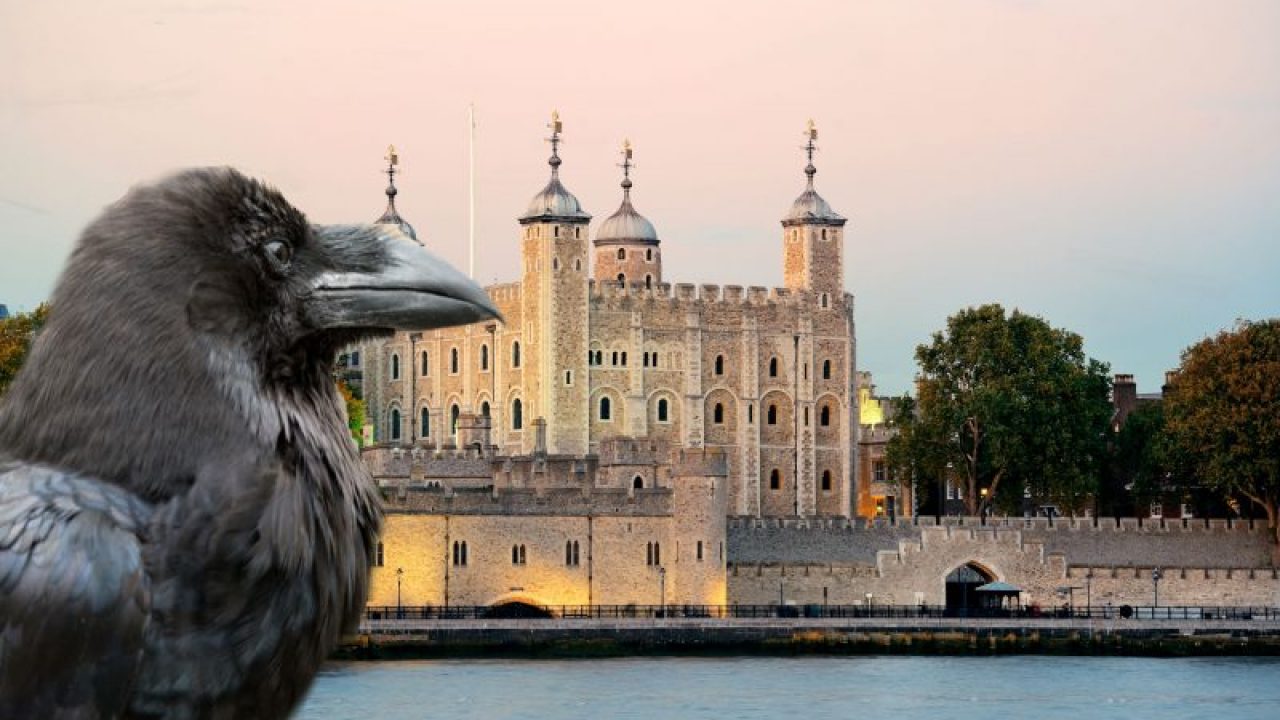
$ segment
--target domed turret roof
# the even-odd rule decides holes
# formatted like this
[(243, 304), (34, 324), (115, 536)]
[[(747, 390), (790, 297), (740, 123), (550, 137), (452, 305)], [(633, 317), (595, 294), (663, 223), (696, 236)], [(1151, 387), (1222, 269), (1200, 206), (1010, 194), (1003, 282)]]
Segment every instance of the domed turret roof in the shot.
[(623, 199), (620, 208), (600, 225), (595, 238), (595, 244), (614, 244), (632, 242), (655, 245), (659, 242), (658, 236), (653, 224), (637, 212), (631, 203), (630, 194), (632, 183), (629, 177), (631, 165), (631, 147), (629, 141), (624, 144), (624, 162), (622, 166), (624, 170), (624, 178), (621, 184), (623, 191)]
[(808, 142), (805, 148), (808, 159), (804, 172), (807, 177), (806, 188), (794, 202), (781, 223), (785, 226), (808, 224), (839, 226), (845, 225), (846, 218), (833, 210), (830, 206), (814, 189), (814, 177), (817, 171), (812, 161), (815, 148), (814, 141), (817, 137), (817, 131), (811, 119), (807, 128)]
[(552, 154), (548, 161), (551, 168), (551, 176), (546, 186), (532, 198), (525, 212), (519, 219), (521, 224), (543, 221), (583, 221), (591, 219), (591, 215), (583, 210), (577, 198), (564, 187), (559, 178), (559, 167), (562, 162), (558, 155), (559, 136), (562, 128), (558, 113), (553, 113), (551, 125), (552, 133), (550, 140), (552, 147)]
[(387, 155), (388, 165), (386, 172), (388, 176), (389, 182), (386, 192), (388, 203), (384, 213), (374, 222), (377, 224), (394, 225), (413, 240), (421, 243), (417, 237), (416, 232), (410, 223), (400, 216), (395, 205), (395, 197), (399, 193), (394, 184), (394, 176), (397, 171), (398, 161), (398, 155), (393, 146), (389, 146)]

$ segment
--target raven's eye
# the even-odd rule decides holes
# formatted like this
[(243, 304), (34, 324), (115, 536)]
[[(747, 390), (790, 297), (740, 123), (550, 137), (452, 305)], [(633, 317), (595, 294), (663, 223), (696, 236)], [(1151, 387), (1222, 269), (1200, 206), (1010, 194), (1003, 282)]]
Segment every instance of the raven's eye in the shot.
[(292, 255), (292, 250), (288, 244), (284, 242), (276, 240), (270, 242), (265, 245), (265, 249), (278, 268), (283, 269), (289, 265)]

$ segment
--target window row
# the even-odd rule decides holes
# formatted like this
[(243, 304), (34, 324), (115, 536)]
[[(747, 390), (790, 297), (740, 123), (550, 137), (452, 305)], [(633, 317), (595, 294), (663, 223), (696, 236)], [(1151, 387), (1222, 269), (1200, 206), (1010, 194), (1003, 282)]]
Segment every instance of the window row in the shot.
[[(401, 410), (396, 407), (392, 407), (388, 414), (388, 432), (390, 441), (398, 441), (403, 439), (403, 428)], [(432, 436), (431, 414), (429, 408), (425, 406), (420, 409), (419, 417), (418, 438), (428, 438)], [(511, 410), (511, 430), (523, 430), (523, 403), (518, 397), (512, 401)], [(457, 432), (457, 425), (460, 414), (460, 407), (456, 404), (452, 404), (449, 410), (449, 435), (454, 436)], [(480, 406), (480, 416), (485, 417), (491, 417), (491, 407), (489, 401), (483, 401)]]
[[(820, 480), (820, 489), (825, 492), (830, 492), (833, 488), (833, 476), (830, 470), (824, 470)], [(769, 478), (769, 490), (781, 490), (781, 475), (780, 470), (775, 468), (771, 470)]]
[[(618, 260), (626, 260), (628, 252), (626, 248), (620, 247), (617, 251), (616, 256)], [(645, 262), (652, 262), (654, 259), (654, 252), (652, 248), (645, 248)]]
[[(597, 405), (597, 418), (601, 421), (612, 421), (612, 416), (613, 403), (611, 398), (607, 396), (603, 396), (599, 398)], [(663, 423), (670, 422), (670, 404), (667, 398), (659, 398), (656, 404), (656, 415), (657, 421)]]
[[(400, 353), (393, 353), (390, 358), (389, 365), (390, 380), (400, 380), (402, 375)], [(422, 377), (430, 377), (431, 361), (429, 351), (422, 350), (419, 355), (418, 374)], [(490, 352), (488, 344), (481, 344), (479, 350), (479, 370), (486, 373), (490, 368)], [(456, 347), (451, 347), (449, 351), (449, 374), (456, 374), (460, 372), (460, 350)], [(510, 365), (514, 369), (521, 368), (521, 350), (519, 341), (513, 341), (511, 345)]]

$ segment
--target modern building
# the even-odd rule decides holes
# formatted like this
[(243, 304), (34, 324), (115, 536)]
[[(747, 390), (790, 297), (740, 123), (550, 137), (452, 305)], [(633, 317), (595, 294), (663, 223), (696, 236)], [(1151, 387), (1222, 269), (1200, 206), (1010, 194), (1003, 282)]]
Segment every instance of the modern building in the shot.
[[(479, 416), (489, 420), (488, 440), (497, 456), (528, 456), (542, 442), (549, 455), (591, 459), (612, 436), (643, 438), (679, 449), (716, 449), (724, 454), (728, 469), (727, 514), (751, 516), (851, 516), (854, 512), (858, 420), (853, 296), (844, 288), (845, 219), (815, 190), (813, 157), (817, 132), (809, 123), (805, 187), (781, 219), (781, 288), (673, 283), (663, 263), (661, 234), (632, 204), (631, 147), (625, 147), (619, 209), (597, 225), (562, 181), (561, 120), (553, 116), (548, 180), (517, 219), (516, 243), (522, 258), (520, 278), (487, 288), (505, 321), (396, 336), (363, 345), (348, 356), (347, 376), (360, 378), (374, 447), (394, 446), (446, 452), (464, 446), (459, 427)], [(421, 242), (396, 209), (395, 154), (390, 155), (387, 209), (380, 221), (397, 225)], [(541, 421), (546, 440), (538, 441), (532, 428)]]

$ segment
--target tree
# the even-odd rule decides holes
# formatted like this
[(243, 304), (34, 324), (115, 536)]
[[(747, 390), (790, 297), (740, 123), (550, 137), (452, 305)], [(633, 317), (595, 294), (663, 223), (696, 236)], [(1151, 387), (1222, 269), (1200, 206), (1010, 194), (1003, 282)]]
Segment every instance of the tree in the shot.
[(946, 331), (933, 334), (931, 342), (916, 349), (918, 416), (900, 425), (900, 441), (889, 446), (890, 466), (944, 474), (959, 487), (968, 512), (978, 515), (994, 507), (1017, 513), (1026, 491), (1037, 499), (1051, 501), (1072, 511), (1080, 509), (1093, 494), (1105, 455), (1105, 441), (1112, 412), (1107, 365), (1085, 357), (1082, 337), (1015, 310), (1008, 316), (1000, 305), (965, 309), (948, 318)]
[(1280, 318), (1257, 322), (1239, 321), (1234, 329), (1200, 341), (1183, 352), (1181, 362), (1165, 400), (1166, 430), (1182, 462), (1207, 486), (1228, 497), (1244, 497), (1266, 513), (1273, 540), (1280, 550), (1280, 397)]
[(36, 334), (47, 320), (49, 309), (48, 303), (43, 303), (30, 313), (22, 313), (0, 320), (0, 395), (3, 395), (25, 361)]
[(363, 400), (357, 397), (345, 380), (339, 379), (336, 384), (345, 404), (349, 430), (358, 447), (363, 445), (363, 430), (366, 420), (365, 405)]

